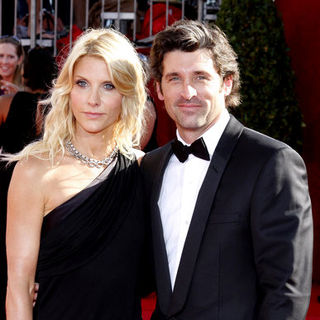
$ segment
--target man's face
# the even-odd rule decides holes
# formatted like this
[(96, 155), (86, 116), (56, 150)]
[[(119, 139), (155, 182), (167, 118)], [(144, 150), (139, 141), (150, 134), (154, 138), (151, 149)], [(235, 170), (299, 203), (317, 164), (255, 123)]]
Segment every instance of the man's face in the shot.
[(163, 70), (163, 75), (161, 81), (161, 87), (157, 82), (157, 91), (159, 99), (164, 101), (166, 109), (169, 115), (175, 122), (181, 136), (186, 142), (191, 143), (200, 136), (210, 127), (216, 122), (225, 106), (225, 96), (230, 93), (232, 86), (232, 79), (230, 78), (223, 81), (215, 69), (212, 59), (208, 50), (204, 49), (200, 49), (193, 52), (185, 52), (178, 50), (166, 53), (162, 62)]

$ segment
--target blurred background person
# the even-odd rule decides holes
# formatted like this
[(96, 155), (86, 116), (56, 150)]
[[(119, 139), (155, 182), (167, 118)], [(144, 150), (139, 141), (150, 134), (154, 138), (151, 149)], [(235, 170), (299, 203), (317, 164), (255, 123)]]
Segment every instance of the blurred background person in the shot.
[(54, 58), (48, 48), (35, 47), (29, 51), (26, 61), (23, 73), (23, 77), (24, 91), (20, 91), (13, 95), (0, 96), (0, 145), (4, 152), (13, 153), (19, 152), (27, 144), (34, 140), (37, 135), (35, 123), (36, 112), (39, 100), (43, 99), (47, 94), (52, 85), (53, 80), (57, 74), (57, 67)]
[(148, 152), (152, 150), (157, 148), (158, 146), (156, 139), (157, 118), (157, 114), (155, 105), (153, 99), (150, 94), (148, 88), (150, 85), (150, 74), (148, 57), (138, 52), (138, 55), (142, 64), (144, 71), (146, 75), (147, 89), (147, 99), (145, 105), (144, 114), (144, 118), (142, 130), (142, 135), (140, 141), (140, 149), (144, 151), (144, 152)]
[(20, 41), (17, 37), (13, 36), (9, 36), (5, 35), (5, 36), (0, 37), (0, 95), (16, 93), (18, 90), (22, 90), (22, 70), (23, 66), (24, 54), (23, 48)]

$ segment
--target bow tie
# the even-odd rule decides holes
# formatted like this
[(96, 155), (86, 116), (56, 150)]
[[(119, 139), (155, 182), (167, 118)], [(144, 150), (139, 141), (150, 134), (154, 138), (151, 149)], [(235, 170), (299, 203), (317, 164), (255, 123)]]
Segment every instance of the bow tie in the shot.
[(180, 141), (176, 139), (176, 140), (172, 142), (172, 148), (173, 152), (176, 156), (180, 162), (185, 162), (191, 153), (195, 156), (202, 159), (206, 160), (210, 160), (210, 157), (207, 148), (203, 139), (204, 138), (200, 138), (195, 141), (189, 146), (183, 145)]

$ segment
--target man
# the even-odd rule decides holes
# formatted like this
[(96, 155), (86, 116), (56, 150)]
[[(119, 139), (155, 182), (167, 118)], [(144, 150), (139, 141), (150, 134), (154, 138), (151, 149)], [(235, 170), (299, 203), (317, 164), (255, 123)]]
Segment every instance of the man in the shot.
[[(142, 161), (147, 188), (150, 192), (152, 226), (157, 295), (157, 305), (152, 319), (207, 320), (244, 320), (263, 319), (274, 320), (305, 319), (310, 297), (312, 258), (312, 215), (305, 166), (299, 155), (287, 145), (245, 127), (227, 112), (226, 108), (239, 105), (239, 72), (235, 54), (222, 31), (216, 26), (209, 28), (196, 21), (180, 21), (156, 35), (150, 56), (152, 73), (155, 78), (158, 97), (164, 101), (166, 110), (177, 126), (177, 140), (147, 154)], [(188, 149), (185, 145), (194, 144)]]

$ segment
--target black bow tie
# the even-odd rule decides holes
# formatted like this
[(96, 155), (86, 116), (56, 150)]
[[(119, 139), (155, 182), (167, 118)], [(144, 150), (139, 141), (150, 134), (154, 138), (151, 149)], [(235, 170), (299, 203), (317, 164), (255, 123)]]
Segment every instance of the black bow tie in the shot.
[(204, 138), (200, 138), (195, 141), (189, 146), (183, 145), (180, 141), (176, 139), (176, 140), (172, 142), (172, 148), (173, 152), (176, 156), (180, 162), (185, 162), (191, 153), (197, 157), (198, 157), (205, 160), (210, 160), (210, 157), (207, 148), (203, 139)]

